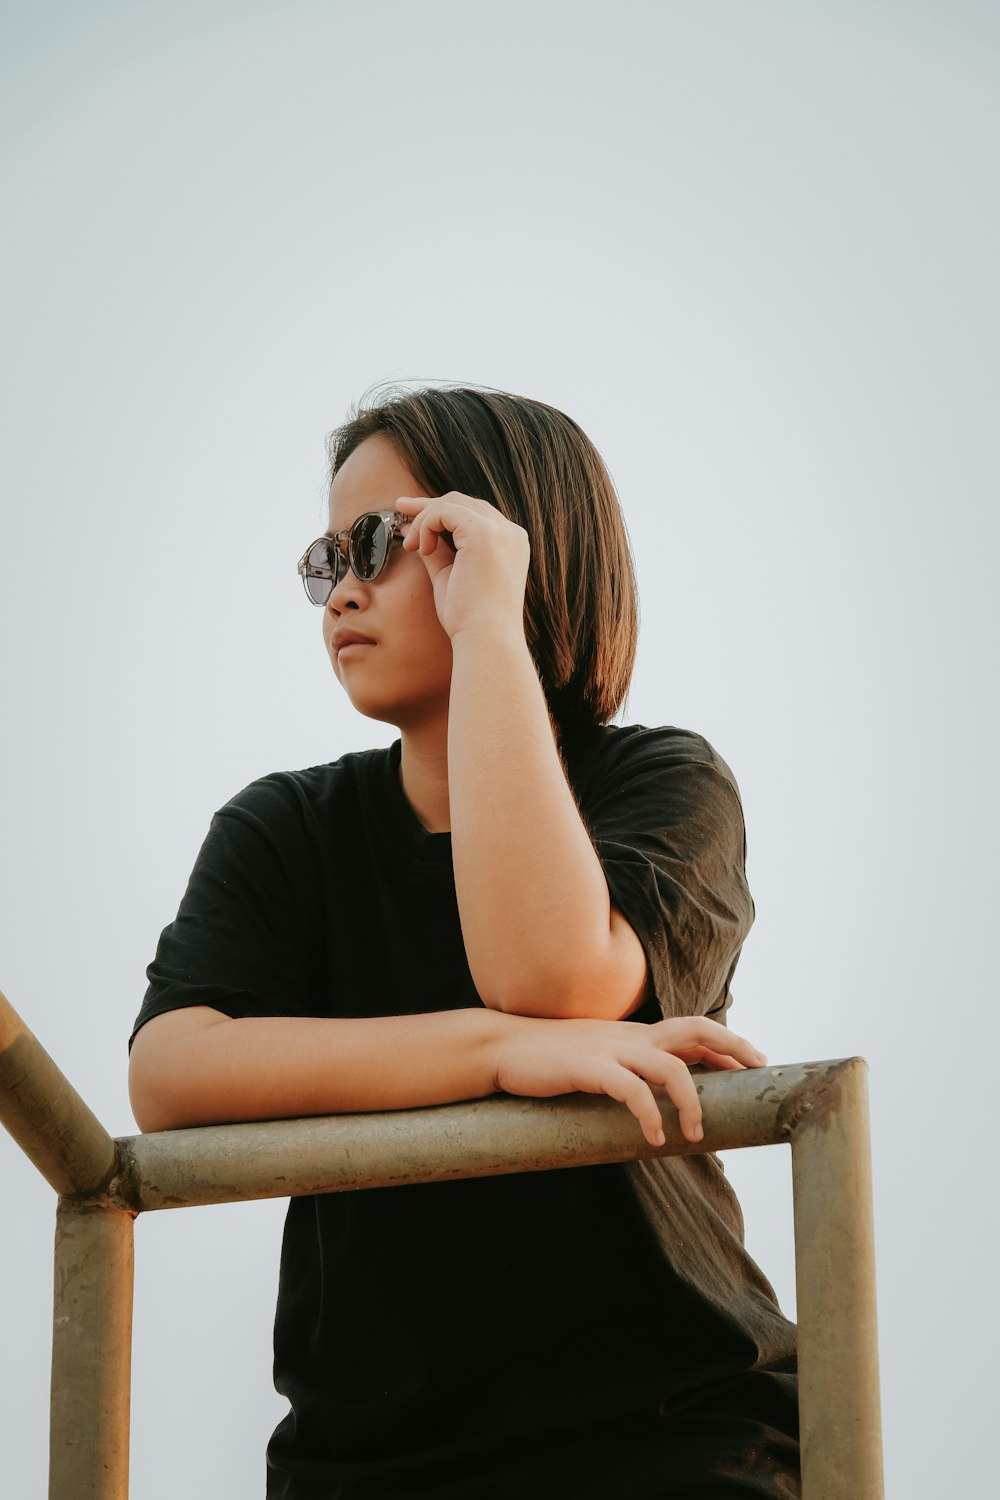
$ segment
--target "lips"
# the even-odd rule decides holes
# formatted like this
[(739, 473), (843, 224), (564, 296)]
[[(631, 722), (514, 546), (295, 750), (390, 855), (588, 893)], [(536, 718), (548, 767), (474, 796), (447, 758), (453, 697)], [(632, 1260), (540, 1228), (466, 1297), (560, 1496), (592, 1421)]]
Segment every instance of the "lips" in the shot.
[(374, 640), (359, 631), (344, 627), (339, 627), (331, 634), (331, 644), (334, 651), (338, 653), (346, 647), (355, 645), (372, 646), (376, 644)]

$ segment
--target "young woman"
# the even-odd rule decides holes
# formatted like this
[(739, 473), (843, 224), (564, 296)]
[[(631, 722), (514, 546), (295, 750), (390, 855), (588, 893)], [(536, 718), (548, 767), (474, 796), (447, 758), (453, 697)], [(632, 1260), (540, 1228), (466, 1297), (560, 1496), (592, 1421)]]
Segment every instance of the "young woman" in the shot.
[[(615, 490), (597, 451), (569, 417), (544, 404), (489, 390), (462, 388), (399, 393), (359, 411), (331, 438), (330, 526), (298, 564), (340, 683), (359, 712), (399, 727), (395, 745), (253, 783), (216, 814), (175, 921), (163, 932), (130, 1051), (132, 1104), (141, 1129), (439, 1104), (492, 1094), (605, 1093), (627, 1104), (652, 1144), (664, 1139), (652, 1085), (667, 1089), (688, 1140), (701, 1139), (700, 1102), (687, 1066), (756, 1067), (764, 1057), (723, 1025), (739, 948), (752, 920), (739, 796), (729, 768), (702, 738), (679, 730), (611, 726), (633, 670), (637, 617), (633, 567)], [(467, 1500), (798, 1495), (793, 1331), (743, 1247), (740, 1211), (714, 1155), (292, 1199), (286, 1221), (275, 1332), (275, 1384), (291, 1403), (268, 1448), (269, 1499)]]

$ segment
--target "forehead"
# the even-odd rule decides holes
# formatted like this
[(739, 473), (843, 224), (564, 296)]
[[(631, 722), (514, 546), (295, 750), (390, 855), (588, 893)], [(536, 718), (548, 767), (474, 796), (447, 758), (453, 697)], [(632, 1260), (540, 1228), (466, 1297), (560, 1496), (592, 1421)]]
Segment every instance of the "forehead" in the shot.
[(350, 455), (338, 471), (331, 485), (329, 505), (330, 529), (334, 531), (349, 527), (358, 516), (366, 511), (394, 509), (396, 500), (403, 496), (427, 495), (427, 491), (411, 472), (391, 439), (382, 434), (377, 434), (364, 440)]

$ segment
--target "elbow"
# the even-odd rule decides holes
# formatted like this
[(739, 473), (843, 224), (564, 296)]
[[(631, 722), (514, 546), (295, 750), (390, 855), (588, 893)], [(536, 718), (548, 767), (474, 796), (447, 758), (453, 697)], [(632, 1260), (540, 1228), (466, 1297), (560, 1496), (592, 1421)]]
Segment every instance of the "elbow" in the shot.
[(502, 989), (496, 989), (483, 1001), (487, 1008), (509, 1015), (538, 1018), (551, 1018), (558, 1014), (558, 1010), (554, 1003), (554, 997), (538, 988), (529, 989), (523, 992), (516, 988), (506, 986)]
[(171, 1088), (169, 1080), (160, 1080), (154, 1085), (133, 1082), (130, 1076), (129, 1093), (132, 1112), (141, 1134), (146, 1134), (188, 1128), (214, 1122), (209, 1110), (199, 1109), (197, 1101), (189, 1099), (182, 1088)]
[(176, 1107), (172, 1109), (168, 1089), (164, 1087), (163, 1077), (148, 1066), (148, 1060), (135, 1059), (134, 1050), (129, 1062), (128, 1085), (129, 1097), (133, 1115), (141, 1133), (145, 1134), (181, 1127), (185, 1122), (178, 1118)]
[(563, 969), (559, 973), (518, 976), (506, 975), (502, 982), (493, 986), (483, 1001), (488, 1007), (509, 1014), (542, 1019), (592, 1019), (615, 1020), (625, 1019), (641, 1006), (649, 991), (645, 980), (637, 986), (633, 978), (618, 971), (607, 972), (596, 965), (573, 972)]
[(572, 933), (563, 932), (559, 951), (547, 940), (530, 951), (526, 944), (515, 964), (509, 952), (491, 955), (492, 967), (485, 975), (472, 970), (479, 994), (488, 1008), (532, 1018), (624, 1020), (634, 1013), (653, 992), (646, 954), (640, 939), (621, 913), (614, 907), (606, 933), (598, 922), (577, 925)]
[(217, 1083), (216, 1070), (203, 1067), (209, 1031), (216, 1021), (228, 1019), (208, 1009), (171, 1012), (151, 1018), (134, 1037), (129, 1059), (128, 1090), (133, 1114), (141, 1133), (151, 1133), (209, 1123), (212, 1113), (209, 1103)]
[(538, 1018), (550, 1018), (563, 1014), (575, 987), (562, 970), (556, 973), (534, 968), (517, 969), (507, 964), (500, 973), (478, 977), (477, 990), (487, 1008), (504, 1014)]
[(172, 1128), (172, 1123), (162, 1112), (155, 1101), (150, 1099), (130, 1084), (129, 1093), (132, 1113), (141, 1134), (152, 1133)]

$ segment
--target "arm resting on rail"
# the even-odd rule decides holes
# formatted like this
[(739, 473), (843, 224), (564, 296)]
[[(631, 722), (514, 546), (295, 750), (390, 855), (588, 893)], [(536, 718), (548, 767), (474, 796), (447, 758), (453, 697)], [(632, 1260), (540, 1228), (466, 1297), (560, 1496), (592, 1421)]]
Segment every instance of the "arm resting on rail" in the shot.
[(409, 1016), (365, 1018), (229, 1017), (209, 1007), (190, 1007), (155, 1016), (136, 1034), (131, 1051), (129, 1085), (134, 1115), (143, 1132), (240, 1121), (412, 1108), (483, 1097), (498, 1090), (540, 1099), (574, 1091), (606, 1094), (628, 1105), (652, 1145), (663, 1144), (660, 1108), (649, 1085), (665, 1089), (678, 1109), (683, 1132), (692, 1142), (701, 1138), (701, 1104), (688, 1065), (701, 1062), (720, 1070), (759, 1065), (765, 1060), (750, 1043), (705, 1017), (684, 1017), (647, 1025), (625, 1022), (540, 1019), (474, 1009)]

